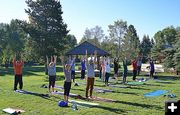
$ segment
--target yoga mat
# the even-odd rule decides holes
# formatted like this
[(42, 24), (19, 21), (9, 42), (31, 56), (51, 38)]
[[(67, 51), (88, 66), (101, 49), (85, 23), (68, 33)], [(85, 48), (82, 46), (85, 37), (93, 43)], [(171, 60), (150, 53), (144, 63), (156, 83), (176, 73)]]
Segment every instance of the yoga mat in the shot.
[(64, 87), (62, 86), (56, 86), (54, 87), (62, 90), (64, 90)]
[(104, 98), (98, 97), (93, 97), (92, 100), (100, 101), (105, 102), (116, 102), (116, 100)]
[(104, 89), (100, 88), (94, 88), (93, 90), (99, 91), (98, 90), (106, 92), (113, 92), (113, 90)]
[(145, 97), (153, 97), (162, 95), (168, 92), (167, 90), (158, 90), (148, 93), (144, 94)]
[(19, 109), (8, 108), (4, 108), (6, 109), (2, 109), (4, 110), (2, 111), (10, 114), (17, 113), (22, 113), (26, 111)]
[(79, 85), (79, 84), (86, 85), (86, 82), (75, 82)]
[(101, 90), (96, 90), (96, 93), (105, 93), (105, 91)]
[(29, 94), (43, 97), (49, 97), (49, 95), (47, 94), (42, 94), (34, 92), (27, 91), (23, 90), (16, 90), (15, 92), (21, 93), (24, 94)]
[[(52, 94), (64, 95), (64, 92), (56, 91), (58, 92), (52, 92)], [(68, 95), (71, 97), (78, 97), (79, 95), (71, 93)]]
[(126, 88), (130, 86), (117, 85), (109, 85), (110, 87), (119, 88)]
[(129, 82), (126, 84), (131, 85), (142, 85), (146, 83), (142, 82)]
[(98, 103), (94, 103), (85, 101), (81, 101), (73, 100), (69, 100), (70, 103), (75, 103), (81, 105), (85, 105), (96, 106), (100, 105)]

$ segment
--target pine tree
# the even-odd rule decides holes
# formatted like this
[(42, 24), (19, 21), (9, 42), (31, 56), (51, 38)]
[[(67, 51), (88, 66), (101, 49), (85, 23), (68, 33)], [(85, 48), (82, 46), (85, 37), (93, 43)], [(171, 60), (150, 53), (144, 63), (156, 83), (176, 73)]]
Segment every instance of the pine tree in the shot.
[(43, 56), (44, 59), (45, 57), (45, 55), (53, 55), (58, 53), (62, 53), (63, 50), (67, 44), (67, 41), (66, 36), (69, 31), (67, 30), (67, 26), (63, 21), (62, 15), (63, 13), (61, 9), (62, 9), (60, 2), (61, 1), (53, 0), (36, 0), (38, 1), (31, 0), (27, 0), (26, 2), (28, 6), (28, 7), (25, 11), (29, 16), (29, 22), (27, 23), (21, 21), (22, 26), (23, 28), (30, 36), (29, 38), (33, 40), (35, 43), (37, 49), (36, 49), (39, 56)]

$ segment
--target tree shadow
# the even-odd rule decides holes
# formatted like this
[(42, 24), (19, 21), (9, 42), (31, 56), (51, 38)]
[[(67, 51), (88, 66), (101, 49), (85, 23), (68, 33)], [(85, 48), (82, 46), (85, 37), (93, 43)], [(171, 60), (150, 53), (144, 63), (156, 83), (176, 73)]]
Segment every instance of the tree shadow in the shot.
[(0, 76), (10, 75), (14, 75), (14, 71), (13, 68), (0, 68)]
[(157, 79), (160, 80), (165, 80), (163, 81), (168, 80), (180, 80), (180, 77), (173, 76), (169, 76), (157, 75)]
[[(114, 108), (97, 105), (92, 106), (94, 105), (83, 104), (79, 104), (82, 106), (89, 107), (102, 109), (107, 110), (113, 112), (117, 114), (125, 113), (125, 111), (121, 109)], [(79, 98), (75, 97), (71, 97), (71, 98), (84, 100), (84, 101), (93, 102), (94, 100), (87, 98), (86, 98), (82, 96), (77, 97)]]
[(119, 93), (131, 95), (137, 95), (138, 97), (138, 93), (131, 92), (127, 92), (115, 91), (111, 92), (114, 93)]
[(174, 84), (176, 83), (165, 81), (157, 81), (157, 83), (168, 84)]
[(105, 87), (104, 83), (103, 85), (100, 85), (94, 84), (94, 86), (101, 87)]
[(71, 88), (71, 90), (76, 90), (85, 92), (87, 90), (83, 89), (85, 90), (82, 89), (79, 89)]
[(156, 84), (148, 84), (146, 83), (142, 85), (147, 86), (161, 86), (162, 87), (164, 85)]
[[(30, 67), (25, 66), (27, 67), (23, 67), (23, 74), (24, 76), (35, 75), (40, 75), (35, 72), (44, 72), (45, 74), (45, 67), (41, 66), (43, 67), (39, 66), (36, 66)], [(13, 67), (6, 68), (0, 67), (0, 76), (10, 75), (14, 75), (14, 71)], [(59, 71), (58, 72), (60, 71), (61, 72), (63, 72), (63, 68), (61, 67), (57, 67), (55, 68)]]
[(140, 107), (145, 108), (150, 108), (148, 109), (155, 107), (157, 110), (162, 109), (163, 109), (163, 108), (156, 105), (142, 104), (133, 102), (121, 101), (116, 101), (115, 103), (127, 104), (128, 105)]
[(132, 87), (128, 87), (126, 88), (132, 89), (145, 90), (151, 90), (146, 88), (140, 87), (134, 87), (130, 86)]
[(19, 91), (16, 90), (17, 93), (25, 94), (37, 96), (45, 99), (50, 98), (49, 94), (45, 94), (33, 92), (28, 91), (24, 90), (17, 90)]
[(120, 114), (127, 112), (123, 110), (118, 108), (114, 108), (102, 106), (93, 106), (93, 108), (97, 108), (110, 111), (111, 112), (115, 112), (113, 113)]

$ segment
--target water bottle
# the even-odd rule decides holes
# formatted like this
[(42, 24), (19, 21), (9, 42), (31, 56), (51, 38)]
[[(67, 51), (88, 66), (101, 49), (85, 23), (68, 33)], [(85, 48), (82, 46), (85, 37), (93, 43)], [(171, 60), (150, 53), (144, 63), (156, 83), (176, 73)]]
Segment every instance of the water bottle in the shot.
[(72, 109), (75, 110), (79, 110), (77, 108), (77, 104), (74, 102), (73, 101)]

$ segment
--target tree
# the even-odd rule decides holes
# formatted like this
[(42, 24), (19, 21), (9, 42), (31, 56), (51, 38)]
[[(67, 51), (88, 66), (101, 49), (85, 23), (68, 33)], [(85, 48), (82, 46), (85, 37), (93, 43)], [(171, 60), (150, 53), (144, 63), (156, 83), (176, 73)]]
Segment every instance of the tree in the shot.
[(85, 42), (83, 41), (88, 41), (93, 44), (100, 47), (100, 45), (105, 35), (104, 36), (104, 32), (100, 26), (94, 26), (96, 27), (89, 29), (87, 27), (84, 33), (83, 38), (82, 38), (80, 43)]
[(118, 50), (116, 50), (118, 46), (116, 46), (118, 45), (114, 43), (114, 41), (106, 36), (101, 43), (101, 48), (106, 51), (108, 51), (110, 53), (112, 57), (116, 57), (117, 51)]
[(27, 0), (26, 2), (28, 7), (25, 11), (29, 16), (29, 21), (28, 23), (24, 21), (19, 21), (19, 22), (24, 30), (26, 32), (30, 35), (29, 39), (32, 39), (29, 41), (34, 41), (37, 49), (36, 50), (38, 55), (44, 59), (46, 55), (52, 55), (60, 53), (64, 49), (67, 42), (66, 36), (69, 31), (67, 30), (67, 26), (63, 21), (62, 15), (63, 13), (61, 9), (61, 6), (60, 1), (54, 0), (36, 0), (38, 1), (31, 0)]
[(122, 39), (122, 52), (124, 56), (123, 58), (123, 60), (125, 56), (126, 57), (130, 59), (134, 59), (137, 55), (139, 53), (140, 49), (139, 50), (140, 43), (139, 36), (138, 38), (136, 30), (133, 25), (129, 25), (127, 31), (127, 32), (124, 37), (124, 39)]
[(65, 45), (65, 50), (62, 52), (64, 53), (73, 48), (77, 45), (77, 40), (75, 36), (70, 34), (69, 34), (66, 36), (67, 42), (71, 41), (71, 43), (65, 43), (69, 45)]
[(168, 68), (171, 68), (175, 66), (173, 62), (173, 58), (176, 51), (175, 50), (174, 45), (176, 41), (177, 30), (173, 27), (172, 26), (170, 27), (165, 28), (161, 31), (159, 31), (155, 34), (154, 38), (155, 40), (155, 44), (152, 50), (152, 55), (155, 59), (160, 61), (161, 62), (163, 61), (164, 62), (164, 66)]
[(117, 45), (118, 43), (118, 48), (117, 49), (118, 53), (118, 57), (120, 57), (120, 53), (122, 49), (121, 48), (122, 40), (126, 32), (127, 28), (127, 22), (122, 20), (119, 20), (115, 21), (113, 25), (110, 25), (108, 26), (109, 30), (108, 29), (110, 37)]
[(150, 39), (148, 35), (147, 36), (145, 35), (144, 34), (143, 39), (140, 45), (141, 52), (143, 56), (143, 60), (141, 61), (146, 62), (147, 61), (147, 57), (149, 57), (151, 52), (151, 48), (153, 47), (153, 44)]
[(163, 46), (165, 42), (165, 40), (163, 38), (164, 35), (163, 35), (162, 31), (157, 31), (159, 32), (155, 33), (154, 37), (155, 41), (155, 45), (153, 47), (151, 53), (152, 51), (151, 55), (153, 58), (154, 59), (160, 62), (161, 64), (162, 60), (162, 59), (166, 58), (165, 57), (163, 53), (162, 52), (163, 48), (164, 50)]
[(176, 67), (174, 67), (177, 73), (177, 76), (179, 74), (180, 70), (180, 31), (177, 31), (176, 40), (176, 42), (174, 46), (175, 52), (173, 59), (174, 63), (174, 66)]
[[(15, 20), (11, 20), (10, 24), (8, 24), (4, 25), (2, 30), (0, 30), (0, 35), (1, 37), (0, 42), (1, 40), (0, 45), (1, 49), (2, 61), (4, 63), (10, 61), (14, 55), (16, 53), (23, 50), (24, 46), (23, 43), (24, 45), (24, 40), (25, 34), (24, 34), (22, 29), (20, 27), (17, 21)], [(2, 29), (2, 26), (1, 27)]]

